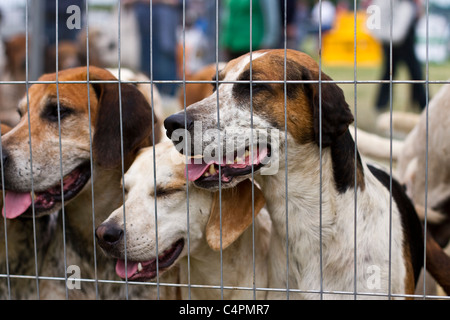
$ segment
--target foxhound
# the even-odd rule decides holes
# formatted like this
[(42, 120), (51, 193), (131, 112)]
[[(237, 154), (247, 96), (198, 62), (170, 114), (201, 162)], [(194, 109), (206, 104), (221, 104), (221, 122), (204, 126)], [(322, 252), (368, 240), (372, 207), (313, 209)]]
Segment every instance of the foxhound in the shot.
[[(214, 86), (218, 92), (188, 107), (186, 113), (180, 112), (167, 118), (164, 123), (168, 137), (172, 139), (178, 150), (191, 157), (186, 176), (197, 186), (213, 191), (219, 188), (231, 188), (253, 175), (262, 188), (273, 225), (270, 254), (269, 287), (286, 288), (291, 298), (323, 299), (400, 297), (414, 293), (415, 283), (423, 265), (422, 227), (413, 206), (398, 183), (382, 170), (366, 164), (356, 151), (354, 142), (348, 129), (353, 117), (341, 89), (323, 72), (312, 58), (305, 54), (294, 50), (269, 50), (253, 52), (232, 60), (221, 70)], [(285, 298), (288, 294), (274, 290), (269, 293), (269, 298)]]
[[(122, 83), (120, 87), (122, 102), (119, 109), (119, 86), (115, 77), (109, 71), (91, 66), (89, 70), (89, 85), (82, 82), (88, 79), (87, 67), (82, 67), (61, 71), (57, 74), (46, 74), (39, 78), (41, 82), (31, 86), (27, 95), (19, 103), (20, 122), (2, 138), (3, 173), (5, 194), (3, 215), (14, 228), (8, 230), (8, 246), (17, 248), (9, 251), (10, 274), (35, 275), (37, 269), (40, 276), (54, 276), (65, 277), (64, 263), (79, 266), (82, 278), (115, 279), (114, 266), (102, 255), (94, 255), (95, 245), (94, 226), (105, 219), (111, 211), (121, 205), (122, 197), (120, 186), (122, 167), (126, 170), (132, 162), (139, 148), (152, 145), (152, 110), (149, 103), (134, 85)], [(69, 297), (80, 298), (104, 297), (108, 298), (119, 297), (123, 286), (99, 285), (98, 295), (92, 282), (81, 283), (81, 290), (69, 290)], [(40, 280), (40, 298), (66, 298), (65, 283)], [(28, 285), (19, 284), (11, 290), (13, 297), (23, 297), (24, 290), (34, 293), (32, 279)], [(34, 256), (33, 225), (36, 220), (36, 235), (37, 257)], [(6, 296), (6, 281), (2, 287), (2, 296)], [(1, 263), (1, 271), (6, 273), (6, 264)], [(25, 256), (16, 256), (25, 251)], [(57, 213), (63, 209), (64, 215)]]
[[(221, 265), (223, 272), (223, 299), (253, 299), (253, 288), (267, 288), (267, 257), (270, 237), (271, 223), (268, 213), (263, 207), (265, 202), (261, 192), (256, 188), (254, 194), (255, 205), (254, 209), (255, 219), (254, 231), (248, 226), (253, 222), (251, 182), (245, 181), (234, 190), (224, 190), (220, 202), (219, 195), (195, 187), (184, 178), (185, 165), (183, 162), (184, 156), (178, 153), (169, 140), (155, 146), (155, 155), (152, 147), (143, 149), (125, 175), (123, 185), (126, 191), (125, 216), (123, 206), (112, 213), (108, 219), (97, 228), (96, 233), (99, 243), (106, 253), (117, 259), (116, 272), (122, 278), (132, 280), (150, 280), (160, 276), (160, 283), (168, 283), (165, 275), (179, 265), (179, 283), (192, 285), (190, 296), (186, 286), (181, 287), (181, 299), (221, 299)], [(256, 290), (256, 299), (265, 299), (266, 291)], [(241, 290), (227, 289), (228, 286), (248, 287)], [(217, 288), (202, 288), (195, 285), (217, 286)], [(189, 191), (189, 202), (186, 201), (187, 187)], [(166, 291), (159, 298), (166, 299)], [(224, 219), (220, 222), (220, 210)], [(253, 245), (255, 249), (255, 257), (253, 258)], [(223, 254), (220, 259), (220, 247)]]

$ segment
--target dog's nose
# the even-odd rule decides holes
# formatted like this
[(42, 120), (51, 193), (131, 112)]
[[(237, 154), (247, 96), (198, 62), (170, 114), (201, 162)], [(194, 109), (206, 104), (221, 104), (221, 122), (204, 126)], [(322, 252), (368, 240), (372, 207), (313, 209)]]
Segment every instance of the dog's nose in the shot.
[(116, 224), (111, 222), (106, 222), (97, 227), (95, 234), (100, 246), (110, 246), (115, 244), (121, 240), (123, 236), (123, 229)]
[(192, 128), (194, 123), (193, 119), (189, 116), (189, 114), (182, 112), (184, 113), (180, 113), (174, 114), (165, 119), (164, 124), (165, 129), (166, 127), (166, 134), (169, 139), (171, 139), (173, 132), (178, 129), (186, 129), (188, 130)]

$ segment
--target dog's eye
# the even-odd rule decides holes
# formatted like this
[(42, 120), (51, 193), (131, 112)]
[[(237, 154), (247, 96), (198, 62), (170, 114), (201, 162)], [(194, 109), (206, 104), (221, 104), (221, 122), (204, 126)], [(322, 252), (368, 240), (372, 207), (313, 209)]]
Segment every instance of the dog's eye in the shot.
[[(238, 98), (245, 98), (247, 99), (250, 95), (250, 89), (251, 87), (251, 92), (252, 96), (254, 96), (260, 93), (266, 92), (273, 93), (273, 89), (271, 85), (268, 83), (256, 82), (252, 82), (250, 87), (250, 84), (251, 83), (245, 82), (241, 83), (236, 83), (233, 87), (233, 93), (234, 97)], [(244, 80), (247, 81), (249, 80)]]
[(171, 189), (157, 188), (155, 192), (156, 197), (159, 198), (168, 196), (173, 194), (177, 192), (184, 191), (181, 189), (175, 189), (177, 188)]
[(64, 106), (60, 104), (55, 103), (51, 103), (51, 104), (46, 105), (42, 113), (42, 117), (52, 122), (58, 122), (58, 108), (59, 110), (59, 117), (61, 120), (73, 113), (73, 109)]
[(267, 83), (256, 83), (252, 82), (252, 92), (253, 94), (264, 91), (271, 91), (272, 89), (272, 87)]

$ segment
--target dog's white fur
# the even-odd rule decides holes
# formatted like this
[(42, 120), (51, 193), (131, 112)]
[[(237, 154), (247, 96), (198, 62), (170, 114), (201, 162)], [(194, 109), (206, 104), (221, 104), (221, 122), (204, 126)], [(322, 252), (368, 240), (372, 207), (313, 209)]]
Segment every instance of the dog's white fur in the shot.
[[(213, 193), (195, 187), (190, 183), (188, 188), (189, 192), (189, 215), (187, 215), (186, 182), (184, 175), (185, 166), (181, 161), (185, 158), (177, 152), (169, 140), (155, 145), (155, 158), (151, 147), (142, 150), (124, 177), (124, 185), (127, 191), (125, 206), (126, 216), (126, 241), (127, 260), (138, 261), (146, 261), (155, 257), (156, 247), (160, 255), (177, 240), (183, 237), (185, 245), (177, 261), (180, 270), (179, 279), (180, 283), (193, 285), (190, 291), (185, 286), (181, 288), (181, 299), (221, 299), (221, 290), (217, 288), (199, 288), (194, 285), (221, 286), (221, 263), (223, 270), (223, 286), (253, 288), (253, 279), (257, 288), (265, 288), (267, 284), (267, 256), (270, 238), (271, 222), (267, 211), (263, 209), (255, 218), (255, 244), (252, 240), (252, 228), (248, 228), (238, 239), (223, 251), (222, 262), (220, 258), (220, 252), (212, 250), (205, 239), (205, 231), (213, 198)], [(253, 299), (253, 290), (245, 290), (223, 289), (223, 299)], [(156, 183), (162, 187), (177, 185), (178, 191), (155, 198), (154, 172), (153, 159), (156, 164)], [(122, 206), (112, 213), (105, 223), (114, 223), (124, 227)], [(264, 299), (267, 292), (256, 290), (256, 299)], [(253, 270), (253, 244), (255, 248), (255, 274)], [(155, 201), (157, 205), (157, 226), (155, 226)], [(160, 279), (161, 284), (166, 281), (164, 273)], [(156, 230), (158, 235), (158, 240), (156, 243)]]
[[(318, 146), (313, 143), (301, 145), (287, 132), (280, 131), (279, 170), (275, 175), (261, 175), (256, 178), (264, 193), (273, 224), (273, 231), (270, 251), (269, 280), (269, 287), (296, 289), (302, 292), (289, 294), (291, 298), (353, 299), (355, 290), (359, 293), (358, 298), (385, 298), (389, 293), (398, 294), (405, 293), (406, 268), (403, 247), (404, 240), (399, 211), (395, 202), (390, 200), (389, 192), (371, 173), (363, 161), (365, 190), (358, 189), (356, 196), (353, 187), (340, 195), (335, 186), (330, 148), (323, 149), (322, 158), (322, 181), (319, 177), (320, 163)], [(251, 116), (249, 101), (245, 105), (234, 99), (232, 94), (233, 84), (225, 82), (236, 80), (249, 63), (249, 54), (229, 63), (225, 70), (224, 82), (218, 88), (219, 92), (189, 107), (188, 112), (194, 115), (196, 120), (203, 120), (203, 130), (217, 127), (216, 115), (217, 99), (219, 96), (221, 136), (225, 136), (226, 127), (250, 128), (250, 118), (254, 129), (263, 131), (273, 126), (254, 109)], [(286, 298), (286, 292), (270, 291), (268, 298)], [(256, 53), (252, 57), (254, 62), (270, 53)], [(288, 273), (289, 283), (286, 282), (286, 254), (288, 254)], [(326, 294), (334, 291), (344, 292), (348, 294)], [(227, 139), (235, 138), (227, 132)], [(234, 178), (236, 184), (241, 178)], [(285, 156), (285, 148), (287, 148), (287, 160)], [(355, 209), (355, 195), (357, 200)], [(319, 294), (323, 290), (325, 294)]]

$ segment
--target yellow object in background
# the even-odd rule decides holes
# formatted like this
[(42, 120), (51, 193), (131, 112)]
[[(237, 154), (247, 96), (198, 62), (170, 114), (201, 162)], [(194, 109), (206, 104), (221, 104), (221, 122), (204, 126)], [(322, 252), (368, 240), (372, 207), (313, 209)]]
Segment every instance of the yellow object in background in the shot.
[[(334, 66), (354, 66), (355, 38), (355, 19), (353, 10), (346, 12), (341, 12), (337, 15), (334, 27), (323, 35), (322, 40), (322, 60), (324, 64)], [(381, 45), (371, 36), (369, 31), (366, 26), (367, 16), (364, 11), (359, 11), (356, 16), (356, 54), (357, 66), (374, 66), (379, 65), (382, 61), (382, 54)]]

